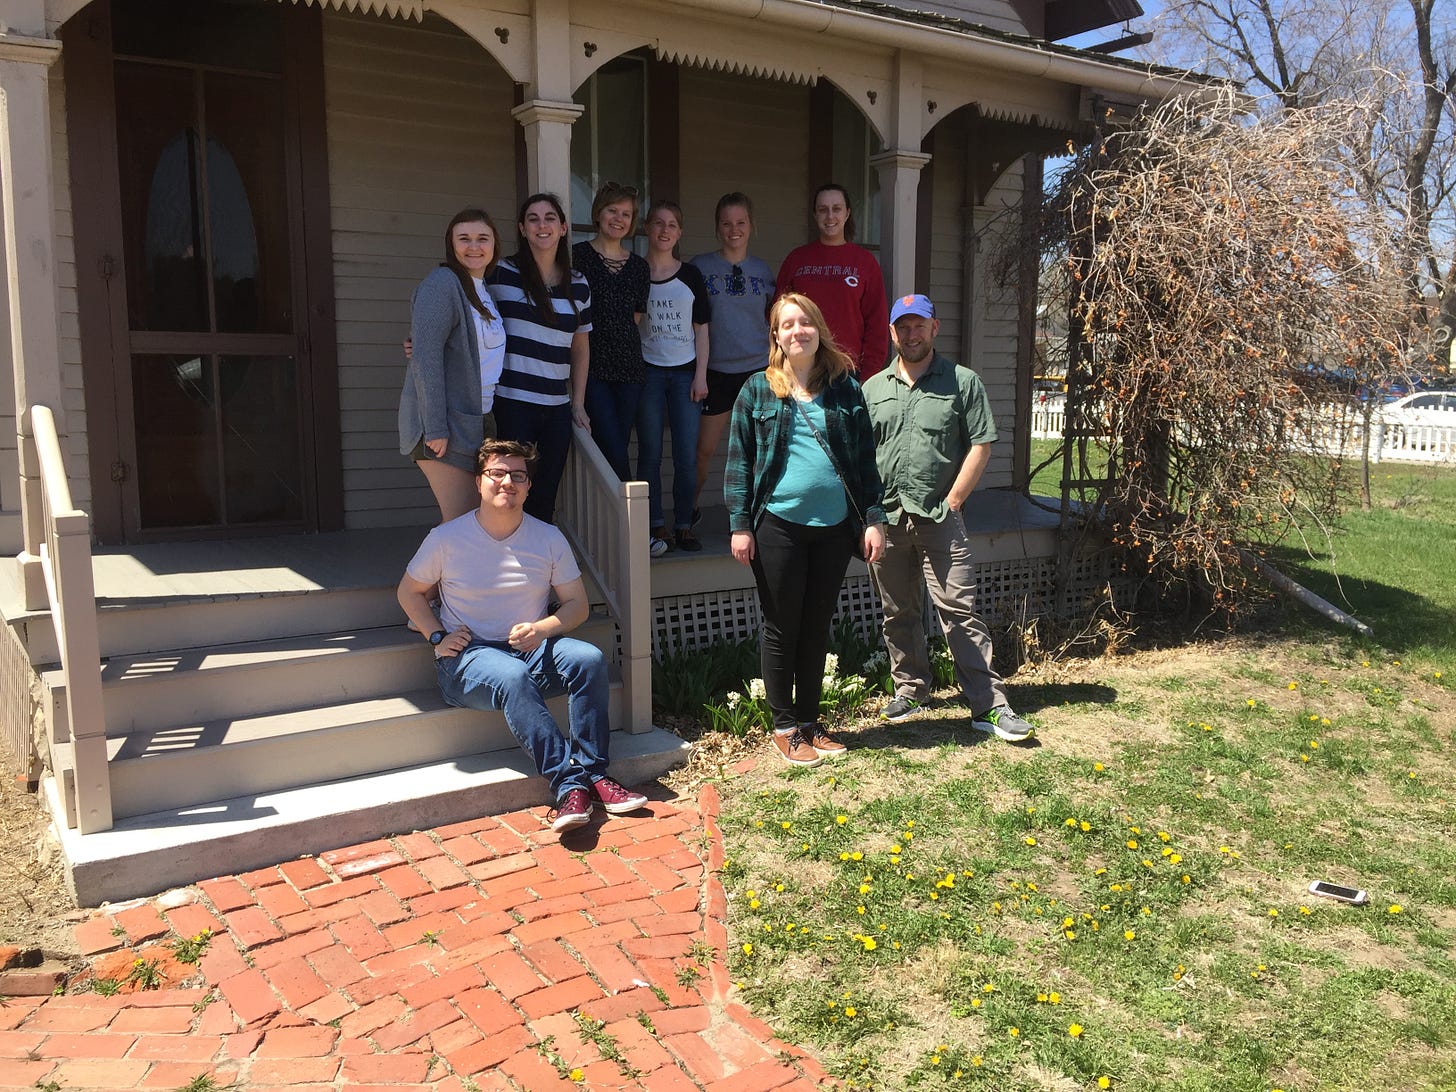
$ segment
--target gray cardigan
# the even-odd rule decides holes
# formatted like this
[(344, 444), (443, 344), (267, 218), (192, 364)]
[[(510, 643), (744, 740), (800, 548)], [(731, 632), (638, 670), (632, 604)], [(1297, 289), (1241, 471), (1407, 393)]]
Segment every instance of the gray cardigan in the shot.
[(408, 455), (423, 441), (448, 438), (448, 450), (439, 461), (474, 472), (476, 454), (484, 438), (481, 408), (480, 352), (472, 309), (455, 273), (443, 265), (435, 269), (415, 288), (411, 303), (412, 357), (408, 363), (398, 414), (400, 453)]

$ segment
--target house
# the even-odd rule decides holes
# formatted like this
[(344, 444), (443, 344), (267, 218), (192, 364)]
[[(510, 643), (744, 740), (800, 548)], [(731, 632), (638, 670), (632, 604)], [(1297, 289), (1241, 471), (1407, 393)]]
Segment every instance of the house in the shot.
[[(923, 11), (857, 0), (0, 0), (0, 143), (9, 360), (3, 379), (0, 492), (0, 602), (6, 620), (0, 700), (11, 748), (47, 787), (80, 899), (111, 897), (365, 836), (532, 799), (506, 732), (439, 706), (422, 645), (402, 629), (391, 586), (434, 512), (420, 475), (395, 453), (394, 425), (411, 288), (438, 259), (442, 227), (457, 207), (482, 204), (507, 228), (520, 195), (556, 190), (581, 220), (600, 179), (625, 180), (686, 207), (685, 254), (713, 248), (711, 212), (719, 193), (744, 189), (757, 203), (755, 251), (774, 263), (805, 238), (807, 194), (830, 176), (849, 186), (893, 293), (927, 290), (943, 310), (942, 347), (982, 372), (1003, 430), (985, 481), (987, 590), (1019, 594), (1044, 577), (1056, 549), (1013, 492), (1027, 482), (1033, 257), (1009, 276), (991, 266), (980, 240), (1040, 192), (1040, 157), (1087, 136), (1092, 118), (1186, 90), (1182, 74), (1054, 45), (1054, 40), (1141, 14), (1134, 0), (926, 0)], [(559, 519), (587, 564), (599, 610), (591, 626), (618, 666), (616, 755), (644, 777), (676, 758), (682, 745), (650, 727), (651, 646), (756, 632), (750, 579), (720, 558), (648, 569), (643, 487), (614, 482), (589, 443), (577, 443)], [(872, 600), (862, 574), (846, 595)]]

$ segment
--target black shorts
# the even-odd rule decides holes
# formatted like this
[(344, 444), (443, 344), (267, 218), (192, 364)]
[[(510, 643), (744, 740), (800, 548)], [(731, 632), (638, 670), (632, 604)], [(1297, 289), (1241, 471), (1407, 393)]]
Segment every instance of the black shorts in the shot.
[(739, 393), (747, 380), (759, 370), (740, 373), (724, 373), (715, 371), (710, 368), (707, 372), (708, 393), (703, 403), (703, 415), (714, 416), (731, 412)]

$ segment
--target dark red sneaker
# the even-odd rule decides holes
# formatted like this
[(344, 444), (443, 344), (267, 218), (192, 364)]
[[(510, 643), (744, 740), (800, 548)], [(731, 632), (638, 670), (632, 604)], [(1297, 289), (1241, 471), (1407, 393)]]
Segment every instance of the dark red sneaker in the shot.
[(603, 777), (592, 785), (591, 794), (594, 799), (601, 804), (606, 812), (613, 815), (626, 814), (646, 806), (649, 801), (644, 795), (629, 791), (609, 777)]
[(585, 789), (570, 789), (558, 805), (552, 824), (552, 831), (559, 833), (579, 827), (589, 822), (593, 808), (589, 794)]

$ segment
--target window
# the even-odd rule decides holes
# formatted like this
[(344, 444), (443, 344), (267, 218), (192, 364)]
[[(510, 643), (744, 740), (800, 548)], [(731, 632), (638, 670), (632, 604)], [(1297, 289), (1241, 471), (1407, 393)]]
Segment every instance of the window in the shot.
[(571, 206), (574, 229), (585, 237), (596, 231), (590, 220), (591, 201), (602, 182), (609, 180), (638, 188), (642, 210), (648, 204), (647, 61), (642, 56), (623, 56), (604, 64), (583, 85), (573, 97), (585, 110), (573, 125), (571, 147)]

